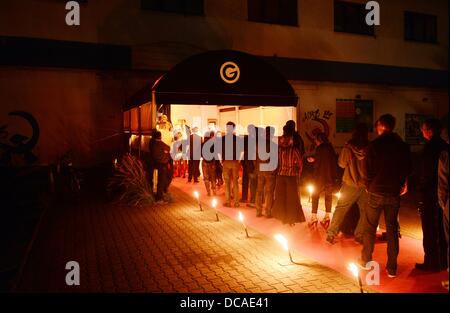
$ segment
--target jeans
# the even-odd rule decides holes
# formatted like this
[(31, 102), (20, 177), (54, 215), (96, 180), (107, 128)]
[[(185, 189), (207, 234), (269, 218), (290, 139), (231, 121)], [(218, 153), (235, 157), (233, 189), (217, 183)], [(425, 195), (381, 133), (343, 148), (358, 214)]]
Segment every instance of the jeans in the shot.
[(389, 271), (397, 271), (397, 258), (399, 251), (399, 234), (398, 215), (400, 204), (400, 196), (386, 195), (368, 192), (368, 201), (364, 211), (363, 230), (363, 247), (361, 257), (362, 261), (365, 263), (372, 261), (372, 255), (376, 237), (376, 233), (381, 213), (384, 212), (387, 235), (387, 251), (388, 259), (386, 267)]
[(360, 218), (354, 233), (355, 237), (362, 238), (362, 223), (364, 215), (364, 209), (366, 205), (367, 201), (367, 193), (364, 188), (360, 187), (353, 186), (343, 183), (340, 192), (341, 196), (337, 203), (328, 232), (328, 235), (334, 237), (339, 233), (340, 227), (348, 210), (352, 207), (355, 202), (358, 204), (360, 212)]
[(248, 171), (249, 170), (244, 167), (243, 171), (242, 184), (242, 201), (247, 201), (248, 199), (248, 191), (250, 188), (250, 203), (255, 203), (255, 199), (257, 186), (257, 174), (253, 173), (249, 173)]
[(326, 212), (331, 214), (333, 185), (332, 184), (328, 184), (326, 185), (318, 185), (315, 187), (316, 189), (313, 193), (311, 199), (312, 197), (312, 213), (317, 213), (318, 210), (319, 200), (320, 195), (323, 191), (325, 194), (325, 204)]
[(240, 164), (239, 161), (223, 161), (223, 176), (225, 184), (225, 195), (226, 201), (229, 205), (231, 202), (231, 184), (233, 184), (233, 199), (235, 205), (239, 205), (239, 188), (238, 184)]
[(271, 173), (267, 173), (259, 172), (258, 175), (256, 197), (256, 204), (257, 214), (262, 214), (263, 208), (264, 208), (266, 216), (272, 216), (272, 209), (274, 193), (275, 186), (276, 176)]

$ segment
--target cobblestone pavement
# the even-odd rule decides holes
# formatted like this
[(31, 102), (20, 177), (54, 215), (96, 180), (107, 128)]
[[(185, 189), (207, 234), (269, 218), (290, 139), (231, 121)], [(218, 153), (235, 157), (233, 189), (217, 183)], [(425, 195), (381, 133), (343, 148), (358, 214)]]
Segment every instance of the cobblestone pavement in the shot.
[[(242, 224), (222, 215), (219, 222), (215, 221), (215, 212), (206, 206), (202, 213), (195, 202), (180, 190), (173, 188), (173, 203), (151, 207), (126, 207), (102, 203), (75, 206), (48, 212), (28, 259), (16, 291), (23, 292), (250, 292), (360, 292), (355, 282), (339, 273), (303, 257), (297, 253), (293, 253), (294, 260), (301, 265), (289, 264), (289, 256), (274, 240), (249, 229), (251, 238), (246, 238)], [(66, 286), (65, 281), (66, 272), (65, 266), (68, 261), (78, 261), (81, 273), (80, 286)]]

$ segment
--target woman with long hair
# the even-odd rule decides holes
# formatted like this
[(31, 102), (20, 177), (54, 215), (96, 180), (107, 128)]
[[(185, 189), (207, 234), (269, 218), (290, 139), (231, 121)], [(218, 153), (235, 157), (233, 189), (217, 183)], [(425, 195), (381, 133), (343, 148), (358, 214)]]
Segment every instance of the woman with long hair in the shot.
[(300, 203), (300, 199), (297, 190), (297, 177), (301, 174), (302, 166), (302, 158), (298, 149), (293, 146), (293, 132), (289, 127), (285, 126), (283, 129), (283, 136), (279, 138), (279, 147), (278, 165), (275, 189), (275, 197), (272, 212), (273, 216), (283, 222), (283, 224), (288, 224), (292, 226), (299, 222), (303, 222), (306, 220)]

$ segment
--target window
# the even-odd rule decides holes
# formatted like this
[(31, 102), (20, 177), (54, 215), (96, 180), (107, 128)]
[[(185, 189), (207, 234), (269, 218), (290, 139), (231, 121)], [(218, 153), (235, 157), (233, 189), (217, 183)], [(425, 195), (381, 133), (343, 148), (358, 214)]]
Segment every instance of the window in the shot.
[(141, 8), (144, 10), (150, 10), (166, 12), (173, 13), (178, 13), (188, 15), (204, 15), (204, 7), (203, 0), (169, 0), (171, 1), (163, 0), (141, 0)]
[(359, 123), (365, 123), (367, 126), (369, 131), (372, 132), (373, 130), (373, 100), (348, 99), (336, 99), (336, 133), (350, 133), (354, 130), (355, 126)]
[(405, 40), (409, 40), (414, 41), (432, 43), (437, 43), (437, 16), (410, 12), (406, 11), (404, 15), (405, 29)]
[(248, 0), (248, 19), (249, 21), (266, 23), (275, 24), (297, 26), (298, 25), (297, 16), (297, 0)]
[(365, 17), (368, 12), (365, 8), (365, 4), (354, 3), (348, 2), (338, 1), (334, 1), (334, 32), (341, 32), (357, 34), (374, 36), (374, 25), (370, 26), (366, 24)]

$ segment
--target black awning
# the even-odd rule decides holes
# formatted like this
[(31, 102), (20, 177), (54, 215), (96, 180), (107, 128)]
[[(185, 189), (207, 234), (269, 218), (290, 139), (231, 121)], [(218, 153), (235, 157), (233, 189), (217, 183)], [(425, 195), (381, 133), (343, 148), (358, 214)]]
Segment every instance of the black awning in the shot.
[(297, 106), (297, 96), (288, 81), (271, 65), (259, 57), (233, 50), (220, 50), (202, 53), (190, 57), (175, 66), (156, 81), (151, 88), (146, 86), (127, 101), (126, 108), (134, 107), (147, 102), (151, 101), (151, 92), (154, 92), (156, 104), (198, 104), (221, 105), (252, 106)]

